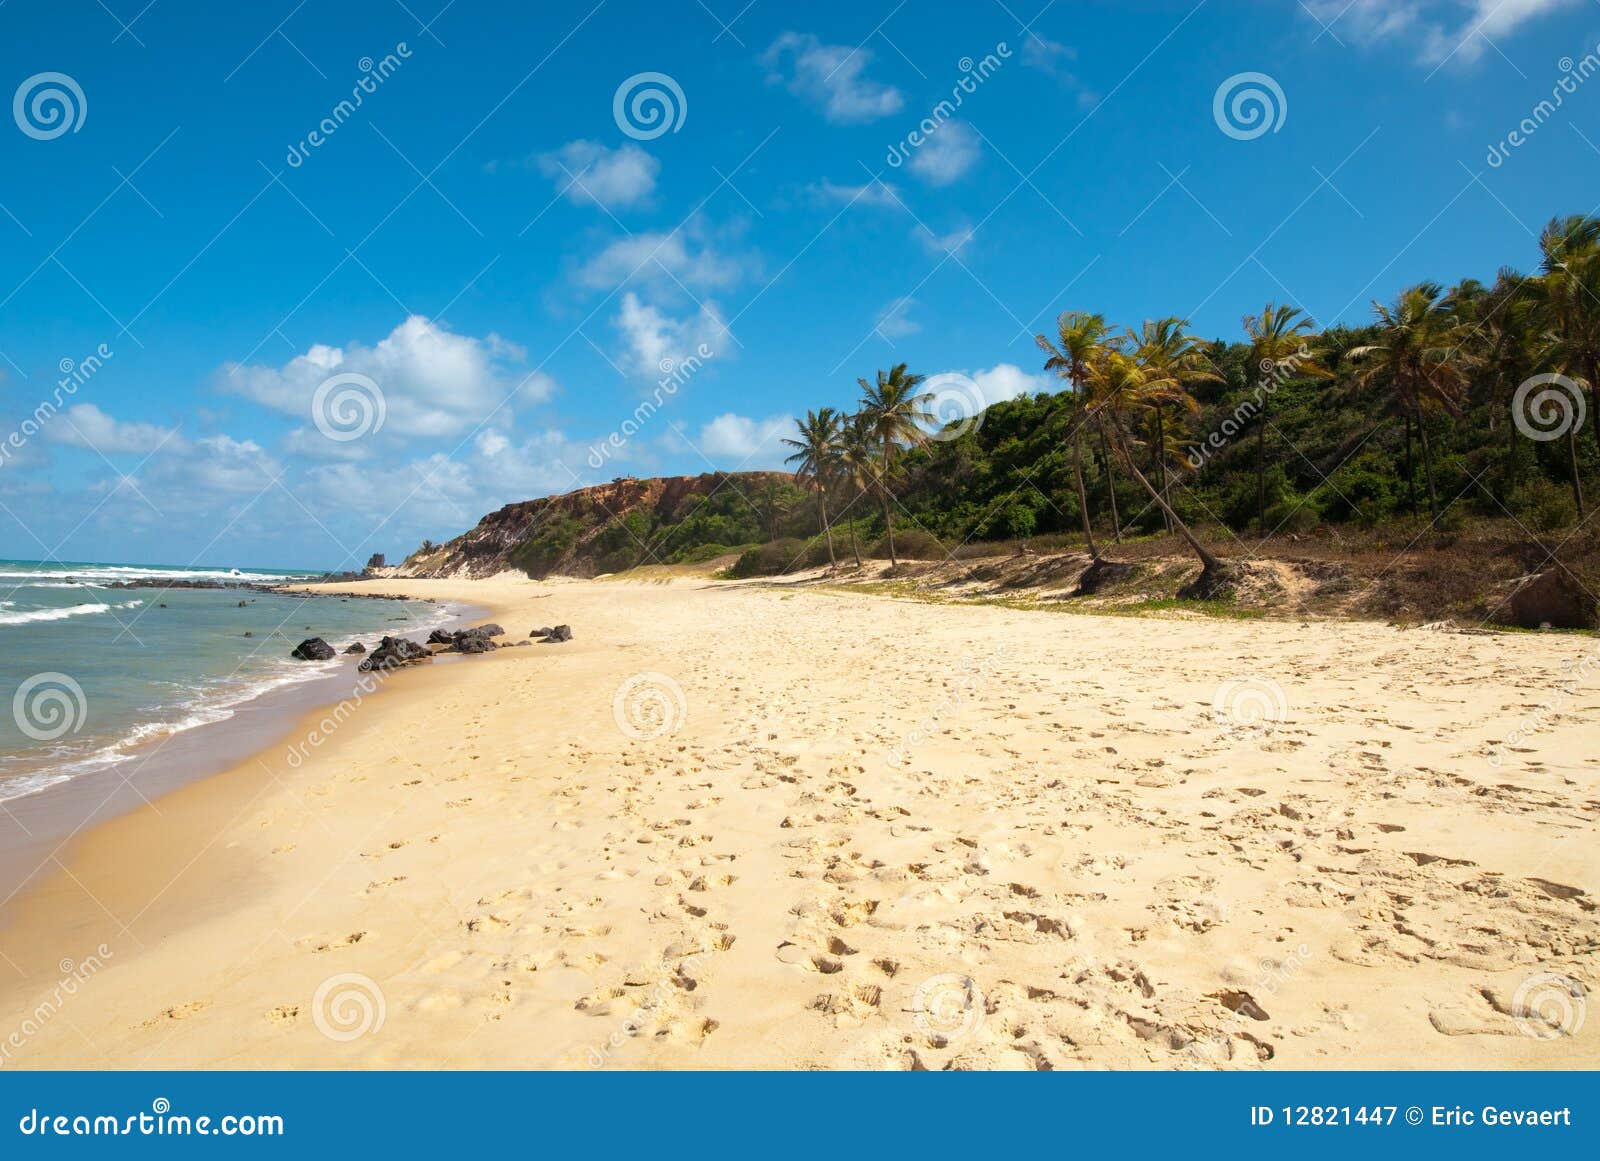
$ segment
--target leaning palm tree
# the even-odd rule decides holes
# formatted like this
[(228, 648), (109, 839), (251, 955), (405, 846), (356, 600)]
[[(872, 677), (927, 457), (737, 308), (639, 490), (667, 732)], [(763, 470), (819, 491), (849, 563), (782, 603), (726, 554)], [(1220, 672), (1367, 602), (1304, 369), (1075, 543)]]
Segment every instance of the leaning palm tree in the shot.
[(797, 450), (786, 458), (786, 463), (796, 463), (796, 477), (808, 480), (816, 490), (822, 531), (826, 537), (831, 570), (837, 567), (827, 503), (828, 490), (835, 480), (841, 416), (832, 408), (825, 407), (819, 410), (810, 410), (804, 420), (796, 421), (798, 439), (784, 439), (782, 443)]
[(1462, 415), (1460, 399), (1468, 384), (1468, 371), (1472, 359), (1464, 347), (1466, 336), (1451, 316), (1439, 284), (1422, 283), (1403, 291), (1392, 305), (1373, 303), (1384, 341), (1352, 349), (1347, 356), (1352, 362), (1368, 364), (1355, 378), (1363, 388), (1379, 384), (1386, 386), (1411, 424), (1415, 423), (1422, 450), (1429, 498), (1431, 523), (1437, 523), (1440, 513), (1425, 415), (1429, 407), (1442, 410), (1453, 418)]
[(1541, 320), (1556, 340), (1556, 362), (1563, 375), (1588, 384), (1591, 400), (1591, 418), (1595, 439), (1600, 446), (1600, 218), (1577, 215), (1548, 223), (1540, 238), (1544, 275), (1538, 282)]
[(920, 375), (909, 374), (904, 362), (887, 371), (878, 370), (875, 383), (857, 379), (863, 393), (861, 404), (881, 457), (881, 471), (877, 480), (892, 568), (898, 565), (894, 542), (889, 487), (893, 477), (895, 452), (904, 447), (918, 445), (926, 441), (928, 429), (939, 421), (926, 407), (933, 399), (933, 394), (917, 390), (925, 379)]
[[(1187, 398), (1190, 383), (1221, 380), (1198, 340), (1186, 332), (1188, 320), (1171, 316), (1157, 320), (1146, 320), (1139, 332), (1128, 331), (1126, 346), (1152, 382), (1168, 381), (1182, 388)], [(1170, 499), (1167, 476), (1167, 466), (1170, 450), (1166, 429), (1164, 404), (1158, 400), (1151, 404), (1153, 461), (1157, 471), (1157, 482), (1164, 499)], [(1172, 531), (1172, 525), (1163, 508), (1163, 516), (1168, 532)]]
[(1266, 533), (1265, 474), (1264, 447), (1271, 393), (1279, 382), (1290, 373), (1298, 377), (1332, 377), (1319, 363), (1319, 353), (1308, 346), (1316, 331), (1314, 322), (1298, 308), (1268, 302), (1260, 315), (1246, 315), (1243, 320), (1243, 327), (1249, 340), (1249, 367), (1253, 369), (1254, 387), (1260, 398), (1260, 410), (1256, 419), (1257, 429), (1255, 464), (1258, 529)]
[(1131, 355), (1117, 350), (1110, 350), (1090, 367), (1090, 378), (1097, 401), (1097, 420), (1125, 469), (1142, 486), (1176, 531), (1183, 537), (1202, 564), (1201, 576), (1194, 587), (1200, 593), (1213, 591), (1225, 573), (1223, 563), (1207, 550), (1158, 490), (1139, 469), (1128, 443), (1129, 418), (1145, 409), (1160, 406), (1175, 406), (1191, 412), (1198, 406), (1184, 387), (1171, 377), (1154, 376)]
[(1064, 312), (1057, 319), (1058, 343), (1053, 343), (1043, 335), (1036, 335), (1037, 345), (1050, 356), (1044, 364), (1045, 370), (1054, 372), (1071, 385), (1075, 401), (1075, 413), (1071, 422), (1073, 445), (1072, 459), (1082, 527), (1091, 560), (1098, 563), (1100, 555), (1093, 533), (1082, 467), (1083, 453), (1083, 430), (1091, 420), (1091, 403), (1088, 397), (1091, 365), (1104, 355), (1110, 336), (1110, 328), (1103, 315), (1083, 312)]

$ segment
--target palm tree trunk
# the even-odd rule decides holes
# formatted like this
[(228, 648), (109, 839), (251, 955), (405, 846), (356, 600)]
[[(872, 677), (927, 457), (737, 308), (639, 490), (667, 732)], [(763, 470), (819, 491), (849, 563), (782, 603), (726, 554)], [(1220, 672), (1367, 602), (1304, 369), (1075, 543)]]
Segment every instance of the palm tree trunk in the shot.
[[(1591, 420), (1597, 445), (1600, 448), (1600, 358), (1590, 357), (1588, 371), (1591, 401)], [(1582, 505), (1580, 501), (1579, 507), (1581, 516)]]
[(885, 439), (883, 453), (883, 470), (878, 482), (880, 498), (884, 517), (886, 534), (891, 560), (891, 568), (897, 568), (898, 562), (894, 543), (888, 486), (892, 470), (892, 459), (893, 445)]
[(1097, 562), (1100, 558), (1099, 551), (1093, 535), (1086, 492), (1082, 470), (1082, 427), (1081, 422), (1074, 434), (1073, 465), (1080, 510), (1080, 517), (1091, 560)]
[(1416, 418), (1416, 423), (1424, 458), (1425, 473), (1429, 498), (1431, 524), (1437, 524), (1439, 517), (1438, 503), (1432, 466), (1431, 449), (1422, 415), (1419, 413)]
[(1405, 425), (1405, 453), (1404, 460), (1408, 494), (1409, 509), (1414, 516), (1417, 511), (1417, 502), (1414, 473), (1413, 452), (1413, 433), (1411, 415), (1407, 410), (1404, 415)]
[[(856, 520), (852, 519), (849, 525), (852, 551), (856, 568), (862, 568), (862, 561), (859, 550), (856, 527)], [(858, 494), (852, 506), (858, 505), (865, 495), (864, 491), (858, 490)]]
[(1584, 501), (1576, 451), (1577, 433), (1575, 429), (1569, 430), (1567, 439), (1569, 455), (1569, 466), (1578, 522), (1581, 524), (1584, 518)]
[(1214, 573), (1222, 567), (1221, 562), (1204, 547), (1156, 489), (1138, 469), (1131, 456), (1123, 449), (1123, 454), (1120, 458), (1139, 484), (1145, 489), (1201, 561), (1205, 572)]
[(1258, 530), (1264, 534), (1266, 530), (1265, 524), (1264, 441), (1268, 415), (1268, 402), (1271, 396), (1263, 395), (1262, 409), (1257, 422), (1256, 459), (1256, 473), (1257, 513)]
[[(1520, 435), (1514, 423), (1507, 423), (1506, 428), (1508, 435), (1508, 445), (1506, 463), (1506, 494), (1510, 495), (1519, 483), (1521, 462), (1519, 454), (1520, 448)], [(1495, 411), (1491, 407), (1491, 415)]]
[(1114, 477), (1112, 470), (1112, 460), (1103, 426), (1099, 432), (1106, 486), (1113, 519), (1113, 531), (1115, 542), (1121, 545), (1122, 541), (1120, 522), (1115, 494)]
[(889, 504), (887, 488), (880, 486), (880, 499), (885, 522), (886, 534), (892, 568), (897, 568), (897, 559), (894, 542), (891, 513)]
[[(1156, 429), (1155, 452), (1159, 486), (1163, 497), (1169, 499), (1168, 482), (1165, 461), (1165, 444), (1163, 415), (1161, 407), (1157, 406), (1155, 410)], [(1173, 530), (1171, 523), (1163, 509), (1163, 519), (1166, 532), (1170, 534)]]
[(822, 524), (827, 541), (830, 564), (830, 570), (836, 569), (837, 565), (831, 528), (827, 512), (825, 491), (819, 490), (818, 498)]

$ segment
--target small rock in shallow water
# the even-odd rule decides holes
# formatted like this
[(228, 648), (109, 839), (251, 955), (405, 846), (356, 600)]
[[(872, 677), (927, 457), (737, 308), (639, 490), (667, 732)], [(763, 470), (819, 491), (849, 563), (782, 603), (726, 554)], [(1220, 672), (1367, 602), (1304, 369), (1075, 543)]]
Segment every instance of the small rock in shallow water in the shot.
[(329, 660), (336, 656), (335, 649), (318, 636), (303, 641), (291, 651), (290, 657), (299, 660)]
[(380, 643), (360, 664), (359, 669), (364, 672), (376, 670), (385, 671), (406, 664), (430, 660), (433, 655), (427, 648), (409, 639), (385, 636)]
[(366, 647), (359, 641), (348, 646), (344, 652), (347, 654), (361, 654), (367, 652)]

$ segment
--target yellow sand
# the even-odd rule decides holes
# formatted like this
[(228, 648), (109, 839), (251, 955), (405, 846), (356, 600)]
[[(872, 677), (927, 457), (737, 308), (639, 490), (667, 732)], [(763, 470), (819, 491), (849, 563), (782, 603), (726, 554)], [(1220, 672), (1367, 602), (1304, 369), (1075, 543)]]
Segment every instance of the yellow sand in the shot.
[(570, 622), (577, 638), (403, 671), (294, 765), (283, 747), (94, 831), (64, 854), (65, 869), (8, 907), (0, 937), (0, 1041), (103, 944), (96, 971), (31, 1026), (4, 1062), (15, 1067), (389, 1067), (1564, 1068), (1600, 1066), (1600, 1013), (1579, 1024), (1596, 980), (1600, 674), (1594, 638), (1406, 631), (1375, 625), (1104, 617), (906, 602), (792, 586), (499, 580), (368, 585), (486, 605), (517, 640), (535, 626)]

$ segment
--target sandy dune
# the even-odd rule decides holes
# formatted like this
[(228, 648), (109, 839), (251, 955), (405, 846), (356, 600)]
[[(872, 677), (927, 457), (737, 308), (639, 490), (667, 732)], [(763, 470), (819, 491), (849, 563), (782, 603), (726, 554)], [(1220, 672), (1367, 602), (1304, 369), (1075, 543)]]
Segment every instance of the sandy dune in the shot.
[(578, 638), (400, 673), (294, 768), (282, 748), (95, 831), (64, 856), (67, 869), (8, 908), (0, 938), (1, 1037), (56, 988), (64, 960), (110, 953), (5, 1061), (18, 1067), (1574, 1068), (1600, 1066), (1600, 1014), (1580, 1020), (1597, 983), (1600, 658), (1591, 637), (1443, 633), (1368, 625), (1117, 618), (922, 604), (779, 585), (382, 581), (382, 589), (472, 600), (519, 637), (535, 626), (570, 621)]

